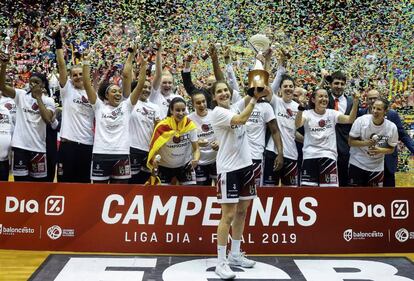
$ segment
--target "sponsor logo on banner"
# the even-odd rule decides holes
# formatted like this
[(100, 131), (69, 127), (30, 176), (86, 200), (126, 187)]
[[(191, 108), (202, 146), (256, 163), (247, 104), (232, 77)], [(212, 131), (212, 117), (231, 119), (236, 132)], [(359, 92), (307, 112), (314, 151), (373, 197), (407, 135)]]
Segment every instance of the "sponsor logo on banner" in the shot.
[(58, 225), (54, 225), (50, 227), (49, 227), (46, 232), (48, 237), (53, 240), (56, 240), (62, 237), (73, 237), (75, 236), (75, 232), (74, 229), (63, 229), (59, 226)]
[(414, 232), (410, 232), (406, 229), (405, 228), (401, 228), (395, 232), (395, 237), (399, 242), (403, 243), (408, 241), (414, 239)]
[(358, 232), (353, 231), (353, 229), (348, 229), (344, 231), (343, 236), (343, 237), (345, 241), (349, 242), (352, 240), (363, 240), (373, 238), (382, 238), (384, 237), (384, 233), (379, 231), (365, 232), (360, 231)]
[(47, 215), (54, 216), (58, 216), (64, 213), (64, 208), (65, 198), (62, 196), (52, 196), (54, 195), (47, 197), (45, 201), (45, 214)]
[[(381, 204), (366, 204), (362, 202), (353, 202), (353, 214), (355, 218), (369, 217), (370, 218), (374, 217), (379, 218), (386, 217), (386, 208)], [(392, 219), (407, 219), (409, 215), (409, 205), (408, 200), (392, 200), (390, 211)]]
[(18, 234), (34, 234), (35, 232), (36, 231), (32, 228), (26, 227), (16, 227), (6, 226), (2, 224), (0, 224), (0, 235), (5, 235), (12, 236)]
[[(20, 199), (16, 197), (12, 196), (6, 196), (5, 209), (5, 213), (12, 213), (16, 212), (23, 213), (39, 213), (39, 204), (37, 200), (33, 199), (28, 200), (24, 199)], [(45, 215), (51, 216), (55, 216), (62, 215), (64, 211), (64, 203), (65, 201), (63, 196), (59, 196), (51, 195), (46, 198), (45, 203)]]
[(404, 219), (408, 218), (409, 212), (409, 205), (408, 200), (394, 200), (391, 204), (391, 217), (394, 219)]

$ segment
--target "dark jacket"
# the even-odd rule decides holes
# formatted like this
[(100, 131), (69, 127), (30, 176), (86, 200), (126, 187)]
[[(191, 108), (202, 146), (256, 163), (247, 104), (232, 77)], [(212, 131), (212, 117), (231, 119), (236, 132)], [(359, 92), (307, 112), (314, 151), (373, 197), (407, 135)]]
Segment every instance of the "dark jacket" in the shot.
[(208, 88), (197, 88), (193, 83), (191, 77), (191, 72), (185, 72), (181, 71), (184, 87), (187, 93), (191, 98), (193, 94), (197, 92), (203, 92), (206, 97), (207, 106), (209, 109), (213, 109), (212, 95)]
[[(337, 149), (338, 153), (338, 157), (342, 157), (343, 156), (348, 157), (350, 148), (348, 144), (348, 140), (350, 129), (351, 131), (352, 124), (336, 124), (335, 131), (336, 131)], [(351, 111), (353, 103), (353, 98), (348, 96), (345, 96), (347, 100), (347, 105), (346, 110), (344, 114), (349, 115)], [(334, 109), (334, 98), (332, 94), (330, 94), (329, 97), (328, 108), (330, 109)]]

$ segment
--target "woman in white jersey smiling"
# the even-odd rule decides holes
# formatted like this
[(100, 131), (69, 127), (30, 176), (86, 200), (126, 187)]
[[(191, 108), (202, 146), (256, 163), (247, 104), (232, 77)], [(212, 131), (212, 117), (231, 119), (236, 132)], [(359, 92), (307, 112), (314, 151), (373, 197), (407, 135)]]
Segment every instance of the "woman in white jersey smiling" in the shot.
[[(144, 85), (146, 74), (146, 61), (141, 55), (140, 60), (141, 63), (138, 84), (128, 98), (123, 101), (122, 91), (120, 87), (105, 81), (99, 88), (98, 95), (92, 86), (90, 76), (89, 61), (83, 61), (83, 78), (84, 86), (91, 104), (95, 112), (96, 128), (94, 144), (93, 149), (91, 179), (95, 183), (127, 183), (131, 175), (130, 160), (129, 156), (130, 150), (129, 120), (134, 106), (135, 106), (142, 91)], [(129, 56), (134, 56), (135, 48)]]
[[(217, 231), (218, 239), (218, 262), (215, 271), (217, 275), (224, 279), (230, 279), (236, 276), (227, 264), (236, 265), (249, 268), (255, 266), (255, 261), (249, 260), (240, 251), (241, 238), (243, 233), (245, 220), (247, 209), (252, 199), (256, 197), (256, 189), (253, 174), (251, 155), (246, 129), (244, 125), (250, 117), (258, 98), (269, 94), (269, 89), (267, 88), (254, 91), (254, 98), (248, 96), (231, 106), (231, 95), (229, 86), (223, 81), (218, 81), (212, 85), (213, 98), (217, 105), (210, 116), (215, 136), (220, 145), (217, 157), (217, 169), (218, 173), (217, 184), (217, 193), (218, 201), (221, 205), (222, 215)], [(226, 258), (226, 247), (230, 226), (232, 229), (232, 244), (227, 263)]]
[[(293, 99), (293, 94), (295, 86), (293, 78), (287, 75), (281, 75), (280, 88), (281, 97), (277, 96), (275, 92), (272, 96), (270, 103), (275, 113), (283, 144), (283, 148), (281, 152), (274, 143), (273, 139), (270, 139), (267, 144), (265, 154), (264, 177), (264, 185), (274, 186), (278, 186), (280, 181), (282, 186), (293, 187), (298, 186), (298, 165), (297, 161), (298, 157), (298, 152), (295, 143), (295, 137), (301, 135), (296, 131), (295, 122), (295, 118), (298, 111), (298, 104)], [(281, 170), (275, 172), (274, 165), (275, 157), (283, 157), (283, 166)]]
[[(147, 166), (152, 170), (158, 169), (159, 173), (159, 177), (162, 184), (172, 184), (175, 178), (181, 185), (191, 185), (196, 184), (196, 181), (194, 169), (198, 164), (200, 156), (196, 126), (186, 115), (186, 105), (184, 100), (180, 97), (176, 97), (171, 100), (168, 110), (167, 118), (158, 123), (151, 138), (150, 149)], [(156, 159), (158, 154), (160, 158)]]
[(348, 142), (351, 147), (350, 152), (349, 181), (351, 186), (365, 186), (382, 187), (384, 178), (384, 158), (385, 154), (392, 154), (398, 142), (398, 131), (395, 124), (385, 118), (390, 103), (384, 99), (377, 99), (372, 106), (371, 114), (364, 115), (356, 119), (351, 129)]
[(15, 181), (45, 181), (47, 174), (46, 149), (46, 125), (51, 122), (55, 108), (54, 100), (48, 96), (49, 90), (47, 79), (45, 75), (37, 73), (32, 74), (29, 81), (30, 90), (27, 92), (23, 90), (17, 89), (5, 84), (6, 69), (9, 58), (7, 54), (0, 53), (1, 68), (0, 77), (0, 89), (3, 95), (14, 99), (16, 106), (16, 125), (12, 139), (13, 155), (13, 173), (15, 177)]
[(197, 126), (198, 142), (200, 149), (200, 159), (197, 167), (196, 168), (196, 173), (197, 185), (211, 186), (213, 180), (217, 179), (216, 161), (217, 151), (219, 147), (214, 134), (211, 123), (210, 118), (212, 110), (207, 108), (207, 100), (205, 94), (200, 91), (192, 93), (192, 101), (195, 111), (188, 116)]
[(338, 180), (337, 163), (336, 165), (337, 155), (335, 127), (336, 123), (346, 124), (350, 124), (355, 120), (358, 108), (359, 98), (359, 93), (354, 94), (353, 106), (349, 116), (342, 114), (338, 111), (331, 109), (327, 109), (329, 99), (326, 89), (318, 89), (312, 95), (310, 101), (311, 110), (305, 110), (304, 97), (301, 98), (295, 121), (296, 128), (304, 126), (305, 131), (303, 153), (303, 161), (301, 179), (301, 185), (306, 186), (335, 187), (339, 185)]

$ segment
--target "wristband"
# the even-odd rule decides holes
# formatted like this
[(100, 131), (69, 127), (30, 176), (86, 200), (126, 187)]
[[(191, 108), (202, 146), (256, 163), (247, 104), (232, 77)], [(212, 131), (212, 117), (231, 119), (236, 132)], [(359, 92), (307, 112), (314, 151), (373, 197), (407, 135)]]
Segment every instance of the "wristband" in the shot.
[(129, 47), (127, 49), (128, 53), (133, 53), (133, 48)]
[(90, 61), (88, 60), (83, 60), (82, 63), (82, 65), (85, 65), (89, 66), (90, 65)]
[(252, 97), (250, 101), (250, 104), (255, 105), (257, 102), (256, 98)]
[(56, 33), (54, 40), (55, 38), (55, 43), (56, 49), (63, 49), (63, 45), (62, 38), (60, 30), (60, 28)]
[(298, 108), (299, 111), (304, 111), (307, 109), (303, 106), (299, 105)]

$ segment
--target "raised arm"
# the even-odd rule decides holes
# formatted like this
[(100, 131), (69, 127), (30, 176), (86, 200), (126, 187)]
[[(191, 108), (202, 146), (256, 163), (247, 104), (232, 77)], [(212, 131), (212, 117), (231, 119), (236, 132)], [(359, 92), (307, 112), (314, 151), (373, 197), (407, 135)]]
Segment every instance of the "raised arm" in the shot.
[(152, 83), (152, 87), (154, 90), (158, 90), (160, 88), (162, 75), (162, 46), (161, 42), (157, 42), (157, 47), (158, 49), (156, 53), (156, 65), (154, 78)]
[(88, 97), (90, 104), (94, 104), (96, 103), (97, 95), (95, 90), (92, 85), (91, 81), (90, 72), (90, 65), (89, 67), (90, 62), (89, 62), (86, 57), (82, 62), (83, 74), (82, 78), (83, 80), (84, 87)]
[(123, 95), (126, 99), (127, 98), (129, 97), (131, 93), (132, 73), (132, 67), (133, 59), (135, 58), (136, 50), (136, 46), (128, 48), (128, 56), (122, 72), (122, 83)]
[(225, 69), (229, 84), (232, 89), (238, 92), (240, 92), (240, 90), (234, 70), (231, 58), (231, 51), (230, 47), (227, 47), (224, 53), (224, 56), (226, 67)]
[(225, 79), (224, 75), (220, 67), (219, 62), (217, 51), (217, 50), (214, 44), (210, 44), (209, 49), (209, 54), (211, 58), (213, 67), (214, 74), (216, 79), (216, 81), (224, 81)]
[(359, 100), (360, 96), (359, 92), (354, 92), (353, 95), (353, 105), (351, 111), (349, 115), (340, 115), (338, 118), (338, 123), (345, 124), (350, 124), (354, 122), (356, 118), (358, 112), (359, 104)]
[(16, 93), (15, 89), (7, 85), (6, 84), (6, 77), (7, 65), (9, 61), (9, 55), (2, 52), (0, 52), (0, 90), (4, 96), (12, 98), (15, 98), (16, 94)]
[(60, 26), (58, 29), (54, 38), (55, 42), (56, 52), (56, 58), (58, 66), (59, 74), (59, 83), (62, 88), (66, 85), (68, 77), (67, 69), (64, 57), (63, 48), (63, 43)]
[(139, 97), (142, 93), (144, 87), (146, 76), (147, 61), (141, 54), (140, 59), (140, 63), (141, 61), (140, 68), (138, 82), (137, 86), (135, 88), (131, 94), (130, 98), (132, 106), (133, 104), (134, 106), (137, 102)]
[(191, 65), (190, 64), (193, 58), (194, 57), (190, 54), (188, 54), (185, 58), (184, 64), (184, 68), (182, 71), (182, 78), (184, 87), (188, 95), (192, 96), (193, 92), (197, 89), (196, 88), (192, 81), (191, 74), (191, 68), (190, 70)]

